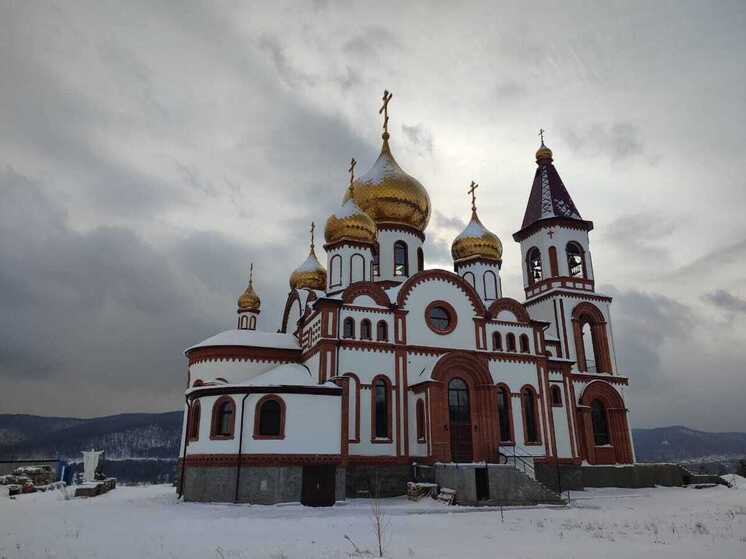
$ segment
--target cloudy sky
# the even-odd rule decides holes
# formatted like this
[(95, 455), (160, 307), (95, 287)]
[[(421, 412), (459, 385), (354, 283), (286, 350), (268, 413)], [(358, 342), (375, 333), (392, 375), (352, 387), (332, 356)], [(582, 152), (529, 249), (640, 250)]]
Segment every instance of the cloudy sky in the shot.
[(249, 260), (255, 263), (256, 287), (263, 301), (262, 328), (276, 330), (291, 270), (306, 257), (308, 222), (321, 223), (342, 200), (348, 160), (354, 155), (363, 171), (377, 156), (380, 140), (379, 102), (384, 87), (395, 92), (390, 106), (392, 147), (401, 165), (428, 187), (434, 209), (427, 235), (427, 267), (450, 267), (449, 244), (468, 216), (467, 184), (478, 181), (480, 215), (505, 243), (503, 278), (505, 295), (522, 298), (518, 247), (510, 237), (519, 228), (534, 172), (538, 128), (544, 128), (559, 171), (583, 217), (596, 223), (591, 239), (598, 289), (613, 296), (614, 331), (621, 369), (631, 378), (630, 404), (634, 426), (684, 425), (711, 430), (743, 430), (746, 423), (746, 182), (741, 165), (746, 147), (746, 3), (730, 2), (435, 3), (355, 2), (274, 3), (271, 10), (249, 2), (48, 2), (4, 0), (0, 6), (0, 412), (86, 416), (131, 411), (159, 411), (179, 408), (185, 375), (183, 348), (234, 324), (236, 298), (245, 286)]

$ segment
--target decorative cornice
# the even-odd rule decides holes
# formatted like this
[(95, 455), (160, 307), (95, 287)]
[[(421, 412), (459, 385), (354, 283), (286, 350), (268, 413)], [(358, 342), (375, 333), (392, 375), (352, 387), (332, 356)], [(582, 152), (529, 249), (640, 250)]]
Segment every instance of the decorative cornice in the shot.
[(320, 386), (296, 386), (292, 385), (284, 386), (257, 386), (235, 385), (209, 386), (205, 385), (200, 387), (192, 388), (187, 395), (187, 398), (191, 400), (202, 397), (216, 395), (249, 394), (297, 394), (320, 395), (329, 395), (338, 396), (342, 394), (342, 389), (338, 387)]
[(489, 318), (496, 317), (501, 311), (505, 310), (510, 312), (516, 316), (517, 321), (528, 324), (531, 320), (527, 311), (521, 303), (514, 299), (506, 297), (498, 299), (490, 305), (487, 313)]
[(554, 288), (523, 303), (523, 305), (527, 307), (549, 298), (560, 295), (570, 298), (583, 299), (607, 302), (613, 302), (611, 297), (591, 293), (576, 291), (571, 291)]
[(425, 237), (424, 233), (413, 227), (402, 224), (397, 223), (377, 222), (378, 231), (388, 231), (408, 233), (418, 238), (423, 242), (425, 241)]
[(373, 282), (357, 282), (352, 284), (343, 292), (342, 301), (346, 304), (352, 304), (356, 298), (362, 295), (367, 295), (382, 307), (390, 308), (392, 305), (388, 296), (382, 288)]
[(188, 366), (208, 361), (246, 361), (280, 363), (296, 363), (301, 361), (301, 350), (237, 346), (211, 346), (209, 347), (191, 349), (187, 352), (188, 362)]
[(513, 238), (517, 243), (527, 238), (537, 231), (542, 229), (556, 226), (574, 230), (591, 231), (593, 228), (593, 222), (583, 220), (560, 217), (551, 218), (539, 220), (513, 234)]
[(474, 288), (465, 280), (457, 274), (445, 270), (433, 269), (417, 273), (404, 282), (397, 296), (397, 305), (401, 307), (405, 306), (408, 296), (415, 287), (424, 282), (436, 280), (444, 281), (462, 289), (470, 300), (475, 311), (475, 314), (481, 316), (485, 314), (486, 310), (479, 296)]
[[(343, 461), (341, 455), (335, 454), (241, 454), (240, 466), (264, 466), (287, 465), (324, 464), (339, 464)], [(188, 467), (236, 467), (238, 463), (238, 454), (195, 454), (187, 456), (184, 463)]]

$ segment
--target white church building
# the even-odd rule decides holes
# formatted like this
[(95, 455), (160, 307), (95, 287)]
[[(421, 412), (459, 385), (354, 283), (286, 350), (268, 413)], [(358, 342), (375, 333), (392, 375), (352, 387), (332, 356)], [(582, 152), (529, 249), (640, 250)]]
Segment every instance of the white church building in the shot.
[(536, 154), (536, 170), (522, 224), (512, 238), (521, 246), (524, 287), (523, 302), (503, 295), (501, 285), (502, 243), (478, 218), (472, 182), (472, 214), (467, 228), (452, 241), (453, 270), (426, 269), (423, 246), (431, 209), (427, 189), (398, 165), (389, 146), (387, 105), (391, 95), (384, 95), (384, 129), (381, 153), (369, 172), (354, 178), (354, 163), (341, 207), (325, 223), (326, 266), (317, 259), (312, 238), (308, 258), (290, 274), (287, 300), (280, 320), (264, 318), (252, 280), (238, 300), (236, 326), (186, 349), (188, 375), (181, 454), (180, 491), (187, 500), (269, 503), (288, 501), (323, 504), (376, 491), (383, 495), (403, 494), (415, 468), (444, 464), (500, 464), (517, 455), (536, 465), (627, 464), (635, 462), (624, 393), (629, 381), (617, 368), (610, 316), (611, 298), (596, 291), (589, 238), (594, 223), (582, 218), (553, 163), (553, 152), (542, 143)]

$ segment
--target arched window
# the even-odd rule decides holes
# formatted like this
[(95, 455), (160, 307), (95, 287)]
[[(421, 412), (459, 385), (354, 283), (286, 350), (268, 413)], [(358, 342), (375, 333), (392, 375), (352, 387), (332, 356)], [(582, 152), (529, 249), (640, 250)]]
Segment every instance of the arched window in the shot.
[(500, 442), (513, 442), (512, 418), (511, 405), (511, 397), (509, 389), (505, 386), (500, 386), (498, 389), (498, 407), (500, 434)]
[(522, 334), (519, 339), (520, 349), (521, 353), (530, 353), (529, 340), (528, 336), (526, 334)]
[(342, 260), (340, 255), (335, 255), (330, 259), (329, 266), (329, 275), (330, 287), (339, 286), (342, 282)]
[(503, 350), (502, 341), (502, 337), (500, 333), (495, 331), (492, 335), (492, 339), (493, 349), (495, 351), (501, 351)]
[(537, 409), (536, 394), (532, 388), (527, 387), (522, 390), (522, 399), (525, 433), (524, 431), (525, 444), (540, 444)]
[(418, 271), (423, 271), (424, 269), (424, 255), (422, 247), (418, 247), (417, 252), (417, 259)]
[(602, 446), (610, 444), (610, 438), (607, 417), (605, 408), (603, 404), (599, 399), (594, 399), (591, 405), (591, 418), (594, 440), (594, 444), (597, 446)]
[(267, 395), (260, 399), (255, 408), (254, 435), (254, 439), (282, 439), (285, 435), (285, 404), (283, 400), (275, 395)]
[(394, 244), (394, 276), (408, 276), (408, 251), (406, 243), (402, 241), (396, 241)]
[(360, 254), (356, 253), (351, 256), (350, 261), (350, 283), (365, 281), (365, 262), (364, 257)]
[(380, 275), (380, 266), (379, 253), (377, 249), (374, 249), (373, 252), (372, 263), (371, 268), (373, 277)]
[(555, 277), (559, 275), (558, 268), (558, 263), (556, 247), (551, 245), (548, 250), (550, 267), (550, 276)]
[(602, 312), (594, 305), (587, 302), (579, 303), (573, 310), (572, 318), (575, 341), (576, 359), (578, 370), (592, 373), (609, 373), (613, 371), (606, 329), (606, 321)]
[(354, 320), (350, 317), (346, 317), (343, 323), (343, 338), (355, 338), (355, 325)]
[(256, 318), (255, 316), (251, 316), (249, 320), (249, 329), (251, 330), (255, 330), (256, 328)]
[(244, 314), (240, 316), (239, 321), (239, 329), (247, 329), (248, 327), (248, 317)]
[(472, 287), (476, 287), (475, 284), (475, 277), (473, 273), (471, 272), (465, 272), (463, 276), (463, 277)]
[(368, 340), (372, 340), (372, 335), (371, 331), (372, 329), (370, 320), (365, 319), (361, 321), (360, 332), (360, 339)]
[(537, 282), (543, 280), (543, 272), (540, 252), (538, 248), (534, 247), (528, 251), (526, 259), (529, 286), (533, 286)]
[(417, 437), (417, 441), (421, 443), (426, 442), (426, 425), (425, 410), (424, 401), (421, 399), (417, 401), (416, 408), (416, 421)]
[(511, 352), (515, 352), (516, 350), (516, 343), (515, 336), (513, 333), (509, 333), (506, 335), (506, 339), (507, 351)]
[(199, 400), (195, 400), (191, 407), (191, 414), (189, 428), (189, 440), (198, 440), (199, 436), (199, 429), (200, 423), (201, 409)]
[(360, 421), (361, 405), (360, 398), (361, 394), (360, 379), (353, 373), (345, 373), (343, 376), (349, 379), (348, 383), (349, 389), (348, 429), (348, 440), (352, 443), (360, 443)]
[(568, 272), (571, 277), (586, 277), (585, 260), (583, 248), (577, 242), (569, 242), (566, 247), (566, 251), (568, 266)]
[(390, 393), (389, 384), (384, 377), (377, 377), (373, 383), (373, 423), (373, 440), (379, 439), (391, 440), (391, 416)]
[(216, 401), (213, 407), (211, 430), (211, 438), (218, 439), (233, 438), (235, 419), (235, 404), (231, 397), (223, 396)]
[(560, 387), (556, 385), (552, 385), (550, 390), (552, 406), (561, 407), (562, 405), (562, 398), (561, 391)]
[(388, 341), (387, 327), (387, 323), (382, 320), (377, 323), (377, 341)]
[(493, 300), (497, 298), (497, 280), (496, 276), (493, 272), (488, 270), (484, 273), (483, 277), (485, 300)]

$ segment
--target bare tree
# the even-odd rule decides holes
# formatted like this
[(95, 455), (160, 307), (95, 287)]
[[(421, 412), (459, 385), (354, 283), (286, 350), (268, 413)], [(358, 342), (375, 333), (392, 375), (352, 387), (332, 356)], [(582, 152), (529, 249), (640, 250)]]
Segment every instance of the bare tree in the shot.
[(380, 484), (377, 471), (374, 478), (373, 488), (371, 492), (371, 510), (374, 532), (377, 540), (378, 550), (378, 556), (382, 558), (389, 536), (390, 520), (386, 515), (380, 495)]

